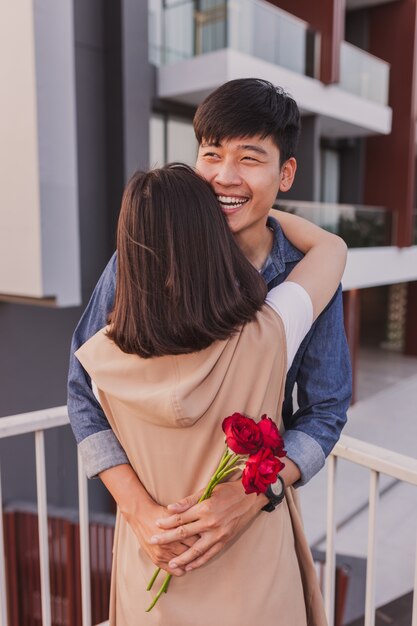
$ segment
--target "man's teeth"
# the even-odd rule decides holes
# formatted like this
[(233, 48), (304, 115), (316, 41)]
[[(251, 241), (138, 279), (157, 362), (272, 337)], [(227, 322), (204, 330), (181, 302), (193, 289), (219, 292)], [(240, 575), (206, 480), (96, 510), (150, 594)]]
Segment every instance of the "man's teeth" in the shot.
[(221, 195), (217, 196), (219, 202), (223, 205), (229, 206), (232, 207), (237, 207), (242, 205), (246, 202), (248, 198), (243, 198), (224, 196), (219, 196)]

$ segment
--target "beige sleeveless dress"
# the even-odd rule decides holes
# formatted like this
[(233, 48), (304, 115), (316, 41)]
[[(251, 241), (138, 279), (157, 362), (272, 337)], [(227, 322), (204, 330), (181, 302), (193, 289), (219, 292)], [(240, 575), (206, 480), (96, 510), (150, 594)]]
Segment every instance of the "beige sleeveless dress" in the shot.
[[(266, 304), (254, 321), (227, 340), (216, 342), (206, 349), (193, 354), (145, 359), (124, 353), (106, 337), (106, 329), (101, 330), (77, 351), (76, 355), (97, 386), (101, 403), (110, 424), (141, 481), (151, 496), (162, 505), (172, 503), (206, 486), (224, 451), (224, 436), (221, 426), (223, 418), (237, 411), (257, 419), (266, 412), (280, 426), (286, 367), (286, 341), (281, 318)], [(114, 542), (110, 613), (110, 626), (251, 626), (255, 623), (280, 626), (325, 626), (326, 621), (315, 569), (302, 526), (295, 490), (288, 487), (284, 502), (272, 514), (261, 511), (249, 526), (206, 565), (181, 577), (172, 579), (168, 593), (163, 595), (151, 613), (144, 613), (154, 595), (145, 589), (155, 567), (140, 547), (136, 538), (122, 516), (118, 512)], [(158, 589), (163, 579), (163, 571), (153, 587)]]

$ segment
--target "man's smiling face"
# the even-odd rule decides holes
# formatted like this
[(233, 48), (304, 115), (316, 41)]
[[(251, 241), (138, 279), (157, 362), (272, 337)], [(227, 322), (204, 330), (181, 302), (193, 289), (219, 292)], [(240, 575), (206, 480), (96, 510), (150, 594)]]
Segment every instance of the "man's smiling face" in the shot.
[(282, 173), (280, 169), (280, 151), (270, 137), (262, 138), (257, 136), (225, 140), (217, 144), (211, 143), (203, 140), (199, 147), (196, 168), (212, 186), (231, 229), (234, 234), (242, 234), (246, 231), (256, 230), (260, 227), (264, 227), (267, 215), (275, 200), (282, 181)]

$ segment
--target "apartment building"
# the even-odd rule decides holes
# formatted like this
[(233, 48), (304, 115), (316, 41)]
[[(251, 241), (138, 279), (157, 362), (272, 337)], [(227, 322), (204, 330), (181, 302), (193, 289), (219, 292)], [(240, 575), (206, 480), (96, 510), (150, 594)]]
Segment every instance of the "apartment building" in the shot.
[[(123, 185), (134, 170), (177, 160), (193, 163), (197, 149), (191, 122), (196, 107), (208, 93), (227, 80), (256, 75), (283, 86), (298, 101), (302, 114), (302, 134), (298, 154), (299, 170), (292, 190), (279, 198), (278, 204), (344, 236), (350, 247), (348, 266), (344, 281), (345, 323), (355, 371), (361, 345), (378, 349), (382, 360), (389, 350), (417, 356), (417, 293), (416, 162), (416, 50), (417, 0), (274, 0), (60, 0), (3, 3), (0, 9), (0, 139), (0, 320), (2, 347), (0, 354), (0, 416), (19, 414), (65, 404), (67, 364), (71, 334), (115, 245), (115, 228)], [(75, 507), (77, 500), (76, 458), (70, 428), (66, 426), (46, 432), (48, 502), (57, 507)], [(35, 500), (35, 456), (31, 434), (0, 439), (3, 502)], [(111, 502), (98, 480), (90, 484), (90, 504), (94, 510), (111, 511)]]
[[(227, 80), (255, 75), (283, 86), (298, 101), (302, 114), (302, 133), (298, 156), (299, 168), (293, 190), (279, 198), (281, 208), (296, 212), (344, 236), (351, 248), (344, 286), (346, 330), (355, 368), (360, 344), (381, 349), (417, 355), (417, 247), (415, 183), (416, 171), (416, 56), (417, 0), (274, 0), (88, 0), (39, 0), (3, 4), (0, 10), (0, 72), (2, 96), (0, 100), (0, 321), (2, 344), (0, 355), (0, 415), (5, 416), (65, 404), (67, 364), (71, 334), (115, 245), (115, 227), (123, 185), (134, 170), (177, 160), (193, 163), (197, 150), (191, 122), (196, 107), (208, 93)], [(48, 499), (55, 506), (73, 506), (76, 501), (76, 462), (69, 426), (47, 435)], [(30, 436), (0, 440), (4, 500), (34, 500), (34, 459)], [(109, 510), (109, 499), (97, 480), (91, 489), (93, 509)]]

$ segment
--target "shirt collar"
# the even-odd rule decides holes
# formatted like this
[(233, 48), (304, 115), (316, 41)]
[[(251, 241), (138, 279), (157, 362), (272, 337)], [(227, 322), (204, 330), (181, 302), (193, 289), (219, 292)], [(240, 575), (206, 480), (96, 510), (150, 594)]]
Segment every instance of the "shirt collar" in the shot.
[(303, 256), (303, 254), (285, 238), (284, 234), (281, 227), (276, 219), (270, 216), (267, 218), (267, 226), (272, 230), (274, 235), (272, 249), (263, 267), (261, 272), (266, 282), (270, 282), (285, 271), (287, 263), (291, 263), (299, 261)]

